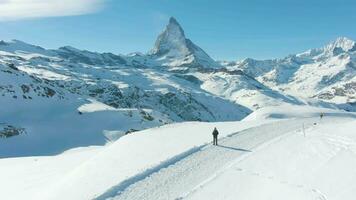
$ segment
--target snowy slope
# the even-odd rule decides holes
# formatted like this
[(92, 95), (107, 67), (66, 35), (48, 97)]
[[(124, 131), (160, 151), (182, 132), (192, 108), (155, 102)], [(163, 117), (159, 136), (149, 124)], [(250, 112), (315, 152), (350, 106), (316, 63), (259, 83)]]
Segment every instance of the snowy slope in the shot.
[(202, 83), (201, 88), (217, 96), (224, 98), (253, 110), (259, 109), (263, 107), (270, 106), (274, 106), (286, 104), (296, 105), (305, 104), (304, 102), (292, 96), (289, 96), (277, 91), (271, 89), (262, 84), (252, 77), (240, 71), (222, 71), (209, 74), (196, 74), (196, 76), (201, 78)]
[(218, 127), (221, 132), (221, 136), (225, 136), (234, 132), (258, 125), (265, 122), (253, 122), (249, 123), (233, 122), (212, 123), (194, 122), (178, 123), (161, 127), (150, 129), (125, 136), (110, 145), (102, 147), (89, 147), (76, 149), (68, 151), (56, 156), (0, 159), (0, 185), (3, 190), (0, 194), (0, 199), (21, 199), (31, 197), (31, 199), (89, 199), (100, 195), (113, 186), (137, 175), (149, 173), (151, 168), (169, 163), (168, 159), (197, 150), (199, 146), (207, 144), (210, 140), (210, 132), (213, 127)]
[[(326, 109), (307, 107), (284, 106), (261, 109), (242, 122), (204, 123), (194, 122), (175, 124), (143, 131), (122, 137), (110, 145), (102, 147), (91, 147), (72, 150), (56, 156), (0, 159), (0, 186), (4, 189), (0, 194), (0, 199), (21, 199), (25, 198), (42, 199), (140, 199), (233, 199), (237, 196), (243, 199), (263, 199), (267, 196), (271, 199), (287, 199), (291, 193), (297, 199), (313, 199), (325, 196), (335, 199), (351, 199), (355, 195), (352, 177), (356, 176), (354, 169), (354, 145), (356, 139), (352, 131), (355, 127), (356, 114)], [(220, 146), (214, 147), (207, 143), (211, 141), (210, 131), (216, 126), (221, 133)], [(323, 111), (325, 116), (320, 122), (319, 115)], [(302, 130), (303, 124), (305, 128), (305, 138)], [(339, 197), (339, 191), (345, 191)], [(335, 186), (334, 180), (340, 183)], [(257, 188), (258, 192), (250, 188)]]
[[(84, 96), (70, 91), (59, 84), (67, 83), (72, 77), (43, 68), (39, 68), (18, 64), (15, 69), (12, 65), (0, 64), (0, 76), (1, 80), (0, 91), (1, 98), (0, 99), (0, 123), (20, 129), (25, 131), (22, 134), (0, 140), (0, 157), (4, 157), (38, 155), (48, 155), (62, 152), (67, 149), (80, 146), (97, 145), (103, 145), (107, 142), (123, 135), (131, 129), (142, 129), (159, 125), (166, 122), (170, 122), (170, 120), (160, 113), (149, 109), (122, 109), (111, 107), (108, 109), (92, 97), (88, 96)], [(94, 109), (88, 109), (88, 104), (98, 108)]]
[(355, 198), (355, 171), (356, 161), (355, 157), (356, 139), (354, 132), (356, 125), (356, 120), (346, 120), (331, 116), (332, 122), (328, 120), (322, 121), (311, 127), (306, 128), (304, 138), (303, 131), (292, 132), (285, 137), (280, 138), (268, 144), (268, 146), (259, 149), (252, 153), (242, 160), (235, 162), (226, 169), (212, 178), (190, 194), (187, 199), (253, 199), (255, 200), (264, 199), (335, 199), (350, 200)]
[[(304, 113), (308, 115), (326, 112), (328, 117), (324, 118), (321, 123), (317, 117), (311, 117), (294, 119), (289, 117), (295, 116), (293, 112), (285, 111), (290, 107), (282, 107), (281, 110), (284, 109), (284, 120), (262, 125), (231, 135), (220, 142), (220, 146), (216, 147), (205, 147), (194, 153), (153, 174), (151, 174), (144, 179), (130, 185), (122, 185), (113, 188), (97, 199), (106, 199), (110, 197), (113, 199), (215, 199), (236, 199), (237, 196), (242, 199), (255, 199), (256, 196), (264, 200), (267, 195), (259, 193), (260, 189), (264, 193), (263, 185), (254, 186), (253, 179), (248, 187), (240, 187), (245, 190), (236, 190), (236, 186), (243, 185), (245, 180), (236, 179), (228, 174), (223, 178), (229, 178), (219, 182), (220, 185), (214, 184), (216, 179), (228, 172), (236, 165), (251, 157), (254, 162), (251, 162), (251, 166), (264, 166), (263, 157), (253, 157), (265, 149), (286, 138), (292, 137), (289, 141), (293, 141), (294, 135), (303, 136), (302, 131), (303, 124), (307, 131), (311, 130), (318, 125), (327, 129), (330, 122), (339, 122), (341, 126), (347, 123), (348, 127), (342, 130), (346, 133), (355, 127), (355, 114), (339, 113), (330, 110), (312, 109), (300, 107), (307, 113), (302, 111), (297, 114)], [(305, 197), (304, 191), (299, 191), (297, 185), (296, 188), (287, 188), (286, 192), (277, 192), (280, 187), (273, 188), (272, 192), (267, 193), (270, 199), (285, 199), (292, 193), (296, 200), (301, 197)], [(289, 159), (294, 161), (294, 157), (289, 154), (285, 155), (281, 149), (277, 147), (278, 152), (272, 152), (270, 162), (280, 167), (276, 169), (284, 168), (283, 162)], [(315, 198), (321, 196), (316, 188), (311, 188), (307, 197)], [(280, 161), (273, 160), (279, 151), (284, 157)], [(348, 163), (348, 158), (340, 161), (339, 166)], [(273, 107), (269, 112), (270, 116), (275, 116)], [(333, 177), (329, 177), (328, 185), (331, 186)], [(288, 145), (293, 146), (293, 143), (287, 143), (285, 148), (289, 148)], [(314, 154), (307, 151), (306, 156)], [(349, 173), (356, 174), (349, 168)], [(354, 186), (349, 186), (349, 191)], [(302, 161), (299, 165), (304, 166)], [(319, 123), (314, 126), (314, 122)], [(250, 175), (255, 175), (251, 171)], [(252, 187), (257, 190), (251, 190)], [(277, 174), (279, 170), (275, 170)], [(259, 115), (258, 112), (254, 115)]]

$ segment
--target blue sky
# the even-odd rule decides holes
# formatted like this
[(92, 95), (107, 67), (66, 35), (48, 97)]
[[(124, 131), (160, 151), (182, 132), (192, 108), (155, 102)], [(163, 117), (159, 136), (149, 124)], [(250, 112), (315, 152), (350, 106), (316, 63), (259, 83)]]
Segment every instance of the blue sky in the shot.
[[(215, 59), (236, 60), (248, 57), (263, 59), (264, 58), (278, 58), (294, 53), (298, 53), (308, 49), (322, 46), (340, 36), (356, 39), (356, 0), (350, 0), (194, 0), (67, 0), (57, 1), (63, 3), (47, 8), (47, 4), (36, 7), (20, 8), (19, 4), (4, 5), (14, 0), (0, 1), (0, 13), (6, 13), (0, 16), (0, 39), (6, 40), (15, 39), (21, 40), (48, 48), (57, 48), (61, 46), (70, 45), (78, 48), (101, 52), (111, 52), (124, 54), (137, 51), (146, 52), (152, 47), (157, 36), (163, 29), (170, 16), (174, 16), (182, 25), (188, 38), (201, 47)], [(25, 9), (35, 10), (36, 15), (30, 14)]]

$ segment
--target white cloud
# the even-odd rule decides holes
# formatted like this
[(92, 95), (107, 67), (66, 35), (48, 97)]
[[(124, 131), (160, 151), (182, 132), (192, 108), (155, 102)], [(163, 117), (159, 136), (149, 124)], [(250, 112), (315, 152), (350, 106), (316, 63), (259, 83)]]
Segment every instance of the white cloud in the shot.
[(82, 15), (85, 14), (95, 12), (102, 8), (104, 3), (107, 0), (0, 0), (0, 21), (15, 20), (30, 18), (50, 17), (59, 16)]

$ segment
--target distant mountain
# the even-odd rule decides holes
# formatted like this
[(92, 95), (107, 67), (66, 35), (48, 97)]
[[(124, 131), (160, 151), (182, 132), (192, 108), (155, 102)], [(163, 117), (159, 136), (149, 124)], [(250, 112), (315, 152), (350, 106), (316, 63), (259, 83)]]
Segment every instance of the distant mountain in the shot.
[(342, 37), (322, 48), (312, 49), (300, 54), (292, 55), (282, 59), (268, 60), (260, 60), (248, 59), (232, 64), (227, 68), (241, 70), (259, 81), (269, 87), (284, 93), (298, 97), (318, 99), (328, 102), (339, 104), (346, 104), (344, 103), (354, 104), (356, 100), (356, 47), (354, 40)]

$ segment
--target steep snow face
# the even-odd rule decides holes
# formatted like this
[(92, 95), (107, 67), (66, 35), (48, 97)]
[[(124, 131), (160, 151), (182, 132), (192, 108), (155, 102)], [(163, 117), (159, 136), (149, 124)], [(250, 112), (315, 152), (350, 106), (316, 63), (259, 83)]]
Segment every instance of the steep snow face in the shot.
[(347, 38), (338, 38), (338, 39), (322, 48), (310, 50), (300, 54), (292, 55), (282, 59), (268, 60), (261, 60), (247, 59), (236, 63), (234, 67), (230, 64), (229, 68), (236, 69), (240, 69), (249, 75), (253, 77), (262, 83), (276, 90), (292, 95), (304, 98), (313, 98), (334, 103), (342, 104), (347, 103), (354, 103), (356, 100), (356, 49), (355, 42)]
[(156, 41), (155, 46), (151, 51), (150, 54), (156, 61), (162, 65), (173, 67), (183, 66), (198, 67), (219, 67), (220, 65), (211, 58), (203, 50), (188, 39), (186, 39), (184, 31), (178, 22), (174, 18), (170, 18), (169, 23), (166, 28), (159, 36)]

